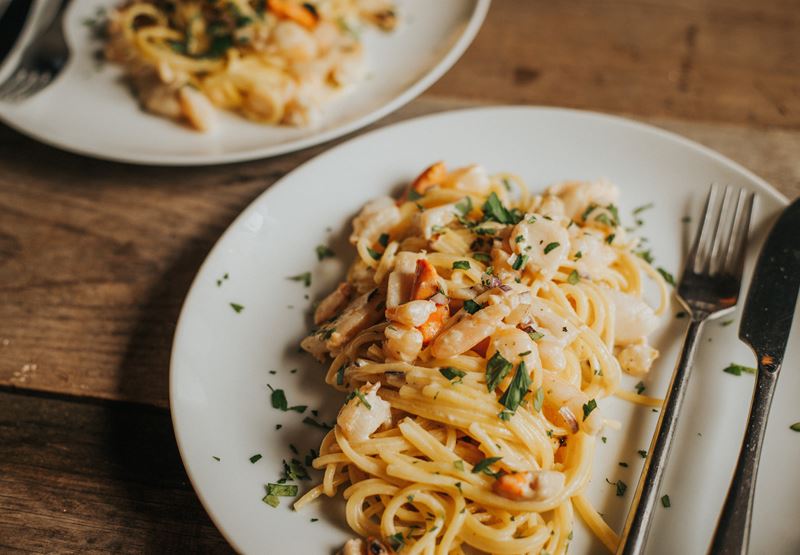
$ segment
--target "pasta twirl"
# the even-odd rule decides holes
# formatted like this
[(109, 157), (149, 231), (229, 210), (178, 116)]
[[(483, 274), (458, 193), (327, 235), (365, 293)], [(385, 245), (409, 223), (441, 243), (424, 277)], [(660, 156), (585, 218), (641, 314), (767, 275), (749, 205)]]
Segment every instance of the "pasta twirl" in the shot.
[[(610, 548), (617, 539), (582, 496), (592, 465), (596, 437), (604, 424), (599, 401), (617, 392), (622, 371), (646, 373), (658, 353), (646, 343), (669, 299), (662, 277), (634, 252), (637, 240), (626, 236), (616, 208), (617, 188), (606, 182), (566, 182), (547, 189), (542, 195), (531, 195), (519, 178), (509, 174), (490, 175), (479, 165), (449, 171), (441, 162), (423, 172), (397, 201), (387, 197), (370, 201), (354, 220), (351, 241), (358, 255), (344, 282), (320, 304), (314, 317), (318, 327), (301, 345), (321, 360), (332, 359), (325, 382), (349, 395), (313, 466), (325, 471), (323, 482), (295, 503), (297, 510), (321, 495), (334, 496), (343, 485), (348, 525), (362, 538), (349, 541), (345, 552), (356, 553), (376, 545), (404, 553), (460, 553), (466, 547), (497, 554), (565, 553), (572, 534), (575, 508)], [(643, 300), (644, 278), (654, 280), (662, 299), (654, 309)], [(628, 399), (653, 404), (655, 400), (629, 394)]]

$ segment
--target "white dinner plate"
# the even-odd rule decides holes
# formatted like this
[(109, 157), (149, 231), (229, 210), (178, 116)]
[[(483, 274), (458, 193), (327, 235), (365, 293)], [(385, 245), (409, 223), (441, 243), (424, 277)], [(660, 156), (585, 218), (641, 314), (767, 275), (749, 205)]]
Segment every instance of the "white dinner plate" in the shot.
[[(210, 133), (199, 133), (167, 119), (143, 112), (131, 92), (121, 81), (122, 73), (117, 66), (97, 63), (95, 54), (102, 44), (92, 39), (86, 20), (94, 18), (98, 8), (111, 8), (122, 0), (74, 0), (66, 15), (65, 30), (72, 54), (69, 64), (54, 83), (40, 93), (21, 103), (0, 102), (0, 120), (21, 132), (50, 145), (87, 156), (133, 163), (167, 165), (199, 165), (234, 162), (267, 157), (294, 151), (330, 140), (365, 126), (394, 111), (420, 94), (442, 76), (464, 52), (480, 28), (491, 0), (403, 0), (398, 2), (399, 22), (397, 29), (389, 34), (367, 28), (363, 34), (367, 63), (366, 78), (350, 91), (326, 105), (320, 122), (312, 128), (294, 128), (262, 125), (220, 110), (219, 128)], [(11, 68), (7, 66), (0, 71), (0, 78), (8, 74)]]
[[(320, 410), (319, 419), (331, 423), (343, 398), (323, 383), (324, 368), (296, 349), (310, 325), (310, 305), (335, 286), (353, 252), (346, 243), (351, 218), (367, 200), (396, 190), (433, 161), (444, 160), (451, 166), (480, 162), (491, 171), (515, 171), (535, 190), (565, 179), (608, 178), (621, 188), (620, 215), (630, 225), (632, 208), (652, 203), (653, 207), (639, 215), (646, 221), (638, 233), (648, 238), (657, 264), (678, 275), (687, 236), (695, 224), (681, 222), (689, 214), (695, 222), (709, 183), (731, 183), (757, 192), (746, 276), (769, 226), (788, 201), (758, 177), (709, 149), (662, 130), (608, 115), (551, 108), (502, 107), (451, 112), (407, 121), (360, 136), (321, 155), (292, 172), (253, 202), (226, 231), (199, 271), (180, 316), (173, 346), (170, 395), (176, 437), (190, 478), (208, 513), (231, 544), (242, 553), (329, 553), (351, 535), (342, 519), (344, 501), (339, 497), (293, 513), (286, 498), (276, 510), (261, 502), (264, 484), (279, 477), (282, 459), (292, 458), (291, 443), (303, 454), (316, 447), (324, 432), (302, 424), (303, 415), (272, 409), (267, 385), (284, 389), (290, 403)], [(751, 375), (734, 376), (722, 371), (730, 363), (755, 364), (749, 349), (737, 340), (738, 311), (730, 325), (711, 321), (703, 335), (662, 492), (671, 499), (671, 508), (658, 506), (647, 552), (705, 554), (740, 446), (754, 380)], [(800, 386), (800, 334), (794, 329), (771, 414), (758, 481), (751, 553), (800, 553), (800, 527), (796, 525), (800, 483), (800, 435), (788, 427), (800, 419), (797, 397)], [(599, 443), (588, 497), (616, 531), (620, 531), (643, 462), (637, 450), (647, 449), (658, 414), (615, 398), (599, 401), (607, 416), (621, 421), (621, 430), (605, 429), (606, 442)], [(663, 397), (688, 320), (674, 317), (680, 308), (676, 301), (652, 338), (662, 354), (645, 382), (649, 394)], [(572, 554), (605, 552), (577, 515)], [(319, 244), (331, 246), (338, 256), (318, 263), (314, 248)], [(313, 276), (310, 288), (286, 278), (309, 270)], [(623, 497), (607, 481), (629, 485)], [(639, 379), (627, 376), (621, 387), (631, 390)], [(253, 465), (248, 459), (256, 453), (264, 456)], [(238, 314), (230, 303), (244, 306)]]

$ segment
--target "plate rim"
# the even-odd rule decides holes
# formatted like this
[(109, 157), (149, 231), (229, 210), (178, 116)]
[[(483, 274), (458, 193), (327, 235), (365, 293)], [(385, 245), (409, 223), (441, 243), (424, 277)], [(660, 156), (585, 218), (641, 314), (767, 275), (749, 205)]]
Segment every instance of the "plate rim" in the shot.
[(336, 139), (365, 127), (398, 110), (419, 96), (444, 76), (463, 55), (474, 40), (482, 26), (488, 12), (492, 0), (475, 0), (475, 7), (466, 25), (457, 40), (442, 58), (420, 78), (404, 89), (385, 104), (349, 122), (326, 131), (277, 145), (224, 154), (203, 155), (200, 160), (197, 155), (164, 155), (158, 156), (104, 152), (97, 149), (72, 145), (59, 139), (55, 139), (37, 131), (19, 125), (0, 110), (0, 122), (17, 132), (45, 145), (74, 154), (107, 161), (139, 165), (174, 167), (198, 167), (229, 164), (272, 158), (284, 154), (292, 153)]
[(397, 128), (417, 125), (422, 120), (457, 118), (479, 112), (505, 112), (523, 110), (534, 113), (557, 114), (600, 120), (654, 135), (697, 151), (752, 180), (782, 206), (788, 206), (790, 200), (764, 179), (734, 160), (698, 142), (671, 131), (623, 116), (579, 109), (518, 104), (514, 105), (483, 106), (451, 110), (419, 116), (374, 129), (343, 142), (298, 165), (265, 190), (243, 208), (216, 241), (199, 267), (183, 301), (173, 336), (168, 380), (170, 417), (177, 446), (185, 470), (194, 491), (210, 519), (223, 537), (238, 552), (243, 552), (240, 546), (221, 525), (210, 504), (198, 486), (191, 470), (179, 429), (176, 407), (175, 373), (176, 363), (176, 346), (183, 333), (186, 308), (200, 282), (200, 278), (210, 261), (228, 238), (241, 223), (252, 207), (265, 201), (274, 190), (286, 187), (292, 175), (306, 166), (328, 158), (338, 156), (339, 152), (352, 144), (371, 140), (376, 134), (391, 132)]

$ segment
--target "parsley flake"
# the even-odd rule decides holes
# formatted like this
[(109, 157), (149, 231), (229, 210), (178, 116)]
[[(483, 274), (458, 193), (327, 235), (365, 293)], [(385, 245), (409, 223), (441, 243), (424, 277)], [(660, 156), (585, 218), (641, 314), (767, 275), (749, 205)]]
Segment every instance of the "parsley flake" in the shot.
[(673, 275), (663, 268), (661, 267), (655, 268), (658, 272), (664, 279), (667, 283), (675, 287), (676, 283)]
[(497, 352), (488, 360), (485, 373), (486, 377), (487, 391), (492, 392), (508, 374), (513, 367), (512, 363), (507, 360), (498, 352)]
[(469, 299), (464, 302), (463, 307), (466, 312), (470, 314), (473, 314), (482, 308), (483, 306), (473, 300)]
[(262, 456), (261, 454), (255, 454), (249, 458), (249, 461), (253, 464), (254, 464), (263, 457)]
[(743, 372), (744, 373), (754, 374), (758, 371), (754, 368), (745, 366), (734, 363), (731, 363), (729, 366), (723, 369), (724, 372), (737, 376), (741, 376)]
[(466, 376), (466, 372), (457, 369), (452, 367), (439, 368), (439, 372), (447, 379), (452, 381), (458, 378), (458, 382), (460, 382), (462, 377)]
[(544, 248), (544, 254), (546, 255), (553, 250), (559, 247), (560, 243), (556, 242), (552, 242), (547, 244)]
[(240, 304), (231, 302), (232, 303), (229, 303), (231, 307), (237, 314), (242, 312), (244, 308), (244, 306)]
[(523, 360), (518, 366), (515, 375), (507, 389), (498, 401), (509, 410), (513, 414), (517, 409), (530, 388), (531, 382), (529, 373)]
[(580, 281), (580, 277), (577, 271), (578, 270), (572, 270), (567, 279), (567, 282), (571, 285), (575, 285)]
[(293, 276), (288, 277), (287, 279), (294, 281), (302, 282), (305, 287), (309, 287), (311, 284), (311, 272), (305, 272), (300, 274)]
[(497, 477), (497, 473), (491, 471), (489, 467), (493, 464), (501, 460), (503, 457), (487, 457), (476, 463), (473, 468), (471, 472), (476, 474), (482, 472), (487, 475)]
[(585, 421), (591, 413), (591, 412), (597, 408), (597, 404), (595, 399), (590, 399), (587, 403), (583, 405), (583, 420)]
[(470, 268), (470, 264), (468, 261), (464, 260), (459, 260), (452, 263), (452, 269), (457, 270), (455, 269), (462, 270), (469, 270)]
[(668, 495), (665, 495), (661, 497), (661, 502), (664, 508), (670, 508), (671, 504), (670, 499)]
[(315, 248), (318, 260), (321, 261), (326, 258), (335, 257), (335, 252), (331, 249), (324, 245), (319, 245)]

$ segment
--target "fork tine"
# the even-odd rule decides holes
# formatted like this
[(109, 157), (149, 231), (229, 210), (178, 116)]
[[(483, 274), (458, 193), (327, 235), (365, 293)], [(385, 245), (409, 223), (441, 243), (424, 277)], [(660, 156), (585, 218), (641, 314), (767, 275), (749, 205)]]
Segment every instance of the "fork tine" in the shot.
[(737, 213), (738, 215), (741, 196), (741, 190), (734, 191), (733, 187), (727, 185), (726, 190), (725, 201), (721, 209), (720, 219), (717, 232), (713, 246), (712, 254), (709, 266), (709, 274), (714, 275), (720, 273), (724, 270), (727, 255), (733, 242)]
[(723, 266), (724, 270), (735, 276), (741, 276), (743, 270), (743, 266), (746, 250), (746, 240), (748, 236), (751, 216), (755, 197), (754, 193), (740, 190), (740, 203), (743, 207), (737, 212), (734, 224), (733, 234)]
[(17, 93), (14, 100), (22, 100), (32, 96), (45, 87), (51, 81), (51, 74), (48, 72), (35, 72), (35, 78), (29, 84), (28, 88)]
[(13, 92), (17, 90), (24, 79), (27, 75), (27, 71), (21, 67), (13, 73), (0, 87), (0, 98), (6, 98), (11, 96)]
[(698, 253), (703, 237), (703, 230), (708, 228), (710, 212), (710, 208), (716, 196), (716, 187), (713, 183), (708, 192), (700, 224), (696, 231), (692, 245), (687, 256), (687, 261), (684, 272), (690, 271), (695, 273), (698, 260)]
[(714, 222), (710, 235), (710, 238), (706, 247), (706, 254), (702, 261), (701, 273), (711, 273), (712, 262), (717, 254), (719, 248), (720, 236), (720, 232), (722, 228), (726, 209), (729, 202), (730, 191), (730, 187), (725, 187), (719, 206), (714, 211), (715, 215)]

